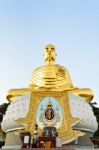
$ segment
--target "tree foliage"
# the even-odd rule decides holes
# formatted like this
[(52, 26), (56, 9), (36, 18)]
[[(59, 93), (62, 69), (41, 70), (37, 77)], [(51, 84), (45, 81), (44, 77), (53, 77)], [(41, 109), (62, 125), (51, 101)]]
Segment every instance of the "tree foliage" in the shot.
[(5, 103), (1, 105), (0, 106), (0, 122), (2, 122), (3, 116), (5, 113), (9, 104), (10, 103)]
[(90, 104), (91, 108), (92, 107), (94, 114), (96, 117), (98, 124), (98, 128), (96, 132), (94, 134), (95, 137), (99, 137), (99, 109), (96, 105), (98, 104), (95, 102), (91, 103)]

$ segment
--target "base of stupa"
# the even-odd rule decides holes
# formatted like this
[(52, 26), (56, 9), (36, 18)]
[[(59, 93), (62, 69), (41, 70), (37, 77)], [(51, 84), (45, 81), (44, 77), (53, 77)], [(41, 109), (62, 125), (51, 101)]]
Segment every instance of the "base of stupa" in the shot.
[(5, 150), (20, 150), (21, 148), (21, 144), (20, 146), (18, 145), (14, 145), (12, 146), (3, 146), (2, 149)]
[(6, 134), (5, 145), (1, 148), (4, 149), (20, 149), (22, 146), (22, 142), (19, 135), (16, 134), (16, 131), (12, 131), (14, 132), (9, 132)]
[(62, 147), (68, 147), (66, 146), (71, 147), (94, 147), (94, 145), (91, 140), (90, 138), (93, 137), (92, 133), (88, 132), (85, 132), (87, 133), (83, 136), (79, 137), (74, 141), (70, 143), (62, 145), (64, 146)]
[[(50, 148), (50, 150), (94, 150), (99, 150), (99, 149), (90, 147), (79, 147), (71, 148), (65, 147), (67, 148)], [(49, 150), (48, 148), (22, 148), (14, 146), (10, 147), (4, 147), (1, 149), (6, 150)]]
[[(73, 149), (71, 148), (76, 149), (83, 149), (81, 148), (85, 149), (85, 148), (89, 149), (93, 149), (94, 147), (93, 143), (91, 142), (90, 137), (92, 137), (92, 134), (88, 132), (87, 133), (87, 134), (82, 137), (78, 137), (78, 139), (68, 144), (64, 144), (62, 148), (64, 150), (64, 148), (66, 148)], [(8, 132), (6, 135), (5, 145), (1, 148), (4, 149), (21, 149), (22, 145), (22, 142), (19, 135), (15, 133), (18, 133), (15, 131), (11, 132)]]

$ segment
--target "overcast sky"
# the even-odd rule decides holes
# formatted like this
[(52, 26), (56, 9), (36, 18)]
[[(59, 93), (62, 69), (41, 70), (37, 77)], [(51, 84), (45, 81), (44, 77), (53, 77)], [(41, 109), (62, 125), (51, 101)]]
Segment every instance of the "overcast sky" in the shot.
[(32, 71), (38, 66), (43, 65), (43, 50), (45, 45), (49, 43), (54, 44), (57, 50), (57, 58), (56, 63), (60, 64), (64, 66), (69, 70), (73, 83), (73, 85), (82, 88), (91, 88), (93, 91), (95, 96), (93, 101), (96, 101), (99, 105), (99, 0), (0, 0), (0, 104), (6, 102), (6, 94), (9, 89), (14, 88), (19, 88), (28, 87), (29, 83), (31, 79)]

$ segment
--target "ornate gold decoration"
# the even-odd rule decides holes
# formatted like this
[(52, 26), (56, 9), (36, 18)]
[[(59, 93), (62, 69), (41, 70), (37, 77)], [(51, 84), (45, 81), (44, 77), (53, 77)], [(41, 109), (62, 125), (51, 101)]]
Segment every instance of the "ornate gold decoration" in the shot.
[[(26, 124), (27, 125), (26, 130), (30, 132), (32, 135), (34, 128), (35, 123), (36, 125), (36, 113), (38, 106), (44, 97), (49, 96), (53, 97), (57, 100), (61, 107), (63, 112), (63, 120), (61, 126), (58, 130), (59, 134), (61, 137), (63, 141), (63, 142), (68, 141), (70, 141), (70, 139), (74, 139), (85, 134), (86, 133), (80, 132), (82, 131), (77, 131), (72, 129), (72, 125), (75, 123), (80, 122), (80, 119), (78, 118), (73, 118), (70, 112), (69, 104), (68, 99), (68, 95), (67, 93), (63, 91), (64, 92), (54, 92), (56, 91), (46, 92), (46, 93), (42, 91), (38, 91), (40, 92), (32, 92), (32, 96), (31, 97), (29, 111), (26, 117), (24, 118), (20, 118), (16, 121), (19, 122), (21, 122)], [(41, 129), (39, 129), (39, 133), (41, 133)]]
[[(38, 88), (39, 89), (35, 88), (33, 89), (31, 88), (25, 88), (21, 89), (13, 89), (9, 90), (6, 96), (6, 98), (7, 98), (9, 102), (14, 101), (14, 100), (17, 96), (21, 96), (25, 94), (31, 93), (35, 91), (44, 91), (44, 92), (48, 91), (52, 91), (52, 89)], [(91, 89), (85, 88), (80, 88), (82, 89), (76, 88), (70, 88), (66, 90), (62, 90), (62, 88), (58, 89), (53, 89), (53, 91), (58, 91), (56, 92), (61, 91), (67, 92), (67, 91), (72, 93), (78, 96), (79, 96), (83, 97), (86, 101), (90, 102), (93, 98), (93, 93)]]

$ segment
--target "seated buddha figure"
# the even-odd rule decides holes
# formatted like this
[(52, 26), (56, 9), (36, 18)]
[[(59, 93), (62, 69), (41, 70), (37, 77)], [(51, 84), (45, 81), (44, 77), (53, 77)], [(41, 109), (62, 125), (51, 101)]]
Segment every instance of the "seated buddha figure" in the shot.
[[(19, 137), (14, 133), (17, 132), (15, 131), (20, 132), (20, 130), (26, 130), (30, 132), (31, 133), (33, 133), (33, 128), (36, 123), (38, 124), (38, 132), (42, 133), (43, 129), (50, 126), (50, 127), (54, 127), (58, 130), (59, 135), (62, 139), (62, 144), (70, 143), (71, 142), (81, 136), (85, 136), (86, 135), (81, 133), (83, 132), (82, 131), (87, 134), (91, 135), (96, 131), (98, 126), (96, 118), (91, 107), (89, 103), (90, 103), (93, 98), (93, 93), (91, 89), (87, 88), (83, 88), (75, 87), (72, 82), (70, 75), (68, 71), (65, 67), (58, 64), (54, 64), (57, 56), (55, 47), (51, 44), (48, 44), (44, 49), (44, 55), (43, 53), (45, 64), (42, 66), (38, 67), (33, 71), (31, 80), (27, 88), (16, 89), (12, 89), (8, 91), (7, 96), (6, 96), (10, 104), (7, 109), (6, 114), (4, 115), (2, 123), (1, 122), (2, 129), (6, 134), (6, 140), (5, 145), (15, 145), (16, 143), (13, 139), (17, 139)], [(49, 101), (49, 98), (53, 106), (53, 109), (49, 106), (46, 110), (46, 107)], [(8, 144), (8, 141), (8, 140), (10, 136), (10, 140)], [(82, 142), (82, 143), (86, 142), (86, 137), (84, 142)], [(9, 147), (5, 147), (6, 150)], [(18, 143), (19, 145), (21, 142)]]

